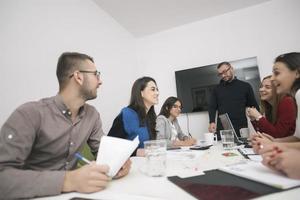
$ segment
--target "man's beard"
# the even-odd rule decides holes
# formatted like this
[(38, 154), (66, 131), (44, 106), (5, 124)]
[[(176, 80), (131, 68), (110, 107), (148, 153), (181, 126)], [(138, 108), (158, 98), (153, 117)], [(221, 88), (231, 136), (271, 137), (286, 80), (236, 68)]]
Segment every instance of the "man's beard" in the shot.
[(88, 89), (87, 85), (84, 84), (81, 89), (81, 97), (86, 101), (95, 99), (97, 96), (97, 92), (93, 92), (93, 90), (88, 90), (87, 87)]
[(89, 93), (85, 94), (82, 95), (83, 99), (86, 101), (95, 99), (97, 96), (97, 95), (92, 94), (92, 91), (89, 91)]
[(228, 76), (226, 80), (223, 79), (223, 81), (227, 82), (231, 82), (233, 80), (233, 76)]

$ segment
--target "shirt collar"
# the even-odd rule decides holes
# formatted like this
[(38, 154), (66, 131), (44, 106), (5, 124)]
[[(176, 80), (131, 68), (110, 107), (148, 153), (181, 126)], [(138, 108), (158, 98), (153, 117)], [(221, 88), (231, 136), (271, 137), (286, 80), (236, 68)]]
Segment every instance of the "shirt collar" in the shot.
[[(71, 116), (72, 113), (71, 112), (69, 109), (64, 103), (62, 98), (61, 95), (57, 94), (54, 98), (54, 101), (56, 105), (62, 114), (66, 116)], [(81, 117), (85, 114), (85, 104), (79, 108), (78, 116)]]

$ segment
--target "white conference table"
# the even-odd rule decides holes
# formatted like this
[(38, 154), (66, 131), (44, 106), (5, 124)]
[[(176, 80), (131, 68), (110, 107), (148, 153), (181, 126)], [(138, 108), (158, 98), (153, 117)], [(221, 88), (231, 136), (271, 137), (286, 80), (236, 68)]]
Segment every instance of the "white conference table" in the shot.
[[(84, 194), (73, 192), (50, 197), (36, 198), (42, 200), (46, 199), (53, 200), (68, 200), (74, 197), (89, 198), (89, 199), (114, 200), (120, 199), (125, 200), (157, 200), (162, 199), (183, 200), (195, 200), (195, 198), (168, 180), (166, 176), (162, 177), (150, 177), (144, 174), (141, 169), (145, 162), (145, 158), (137, 157), (132, 157), (132, 168), (130, 172), (127, 176), (117, 180), (112, 180), (106, 189), (102, 191), (90, 194)], [(198, 155), (197, 162), (193, 164), (197, 165), (198, 171), (194, 171), (195, 175), (204, 171), (218, 168), (246, 159), (236, 150), (231, 151), (237, 154), (237, 156), (230, 157), (226, 157), (221, 154), (224, 152), (220, 143), (216, 145), (212, 146), (209, 150), (201, 151), (194, 151), (192, 152)], [(292, 190), (282, 192), (264, 196), (256, 199), (263, 200), (280, 200), (284, 199), (295, 200), (300, 198), (300, 187)], [(167, 162), (167, 175), (172, 175), (174, 172), (174, 162)], [(191, 151), (183, 151), (187, 153)]]

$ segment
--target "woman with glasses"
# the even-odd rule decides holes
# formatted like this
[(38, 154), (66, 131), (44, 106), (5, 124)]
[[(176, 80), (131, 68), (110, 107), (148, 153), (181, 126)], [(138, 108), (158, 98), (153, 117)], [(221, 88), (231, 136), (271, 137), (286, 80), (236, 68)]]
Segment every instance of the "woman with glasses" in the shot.
[(289, 136), (294, 134), (296, 123), (296, 115), (297, 109), (295, 101), (293, 97), (289, 95), (285, 94), (276, 94), (276, 89), (275, 85), (271, 81), (272, 76), (270, 75), (262, 80), (259, 91), (260, 97), (260, 101), (261, 113), (255, 108), (247, 108), (247, 116), (251, 119), (251, 123), (252, 123), (256, 131), (263, 132), (270, 135), (275, 138), (280, 138)]
[(154, 105), (158, 103), (158, 98), (159, 94), (158, 89), (156, 83), (154, 79), (150, 77), (143, 77), (136, 80), (132, 86), (130, 102), (128, 106), (122, 109), (119, 115), (115, 119), (111, 128), (107, 135), (122, 138), (132, 140), (138, 136), (140, 142), (137, 151), (133, 154), (139, 156), (144, 156), (144, 141), (156, 139), (155, 122), (156, 124), (156, 114), (154, 109)]
[(159, 115), (157, 118), (156, 123), (157, 139), (166, 139), (167, 141), (168, 147), (181, 146), (190, 146), (196, 144), (196, 140), (184, 134), (181, 129), (178, 122), (177, 118), (180, 114), (181, 112), (182, 104), (181, 100), (175, 97), (168, 97), (161, 108)]

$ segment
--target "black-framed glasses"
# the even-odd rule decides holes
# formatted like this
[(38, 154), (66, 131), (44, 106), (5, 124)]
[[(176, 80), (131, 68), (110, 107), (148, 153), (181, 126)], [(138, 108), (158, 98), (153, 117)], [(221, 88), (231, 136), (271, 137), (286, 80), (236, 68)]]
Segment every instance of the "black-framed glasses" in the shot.
[(221, 77), (228, 72), (231, 68), (231, 66), (227, 68), (227, 69), (220, 73), (218, 73), (218, 77)]
[[(82, 73), (87, 73), (94, 74), (97, 78), (98, 80), (100, 77), (100, 73), (101, 75), (100, 71), (96, 71), (98, 70), (94, 71), (80, 70), (78, 71)], [(70, 78), (74, 76), (74, 74), (72, 74), (68, 77)]]
[(174, 104), (172, 107), (176, 109), (182, 109), (182, 106), (181, 106)]

